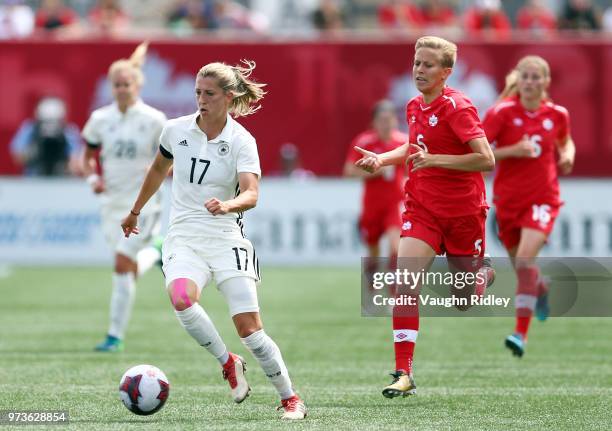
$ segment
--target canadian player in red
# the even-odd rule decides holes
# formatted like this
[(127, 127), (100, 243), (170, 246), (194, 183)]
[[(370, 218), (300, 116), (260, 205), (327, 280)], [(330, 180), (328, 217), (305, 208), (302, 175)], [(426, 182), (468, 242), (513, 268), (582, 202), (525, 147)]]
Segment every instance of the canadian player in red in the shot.
[[(428, 270), (437, 254), (446, 253), (451, 263), (463, 257), (479, 263), (472, 271), (482, 273), (481, 282), (471, 287), (480, 296), (495, 276), (491, 267), (482, 265), (485, 246), (485, 222), (487, 209), (484, 184), (481, 172), (493, 170), (495, 159), (479, 120), (476, 109), (463, 94), (445, 86), (456, 60), (457, 45), (440, 38), (428, 36), (419, 39), (416, 44), (413, 71), (414, 82), (421, 95), (411, 100), (407, 107), (407, 119), (409, 127), (409, 142), (394, 150), (380, 154), (356, 147), (363, 157), (355, 164), (368, 171), (376, 172), (384, 166), (408, 163), (410, 170), (406, 188), (407, 196), (398, 255), (398, 263), (400, 269), (415, 273)], [(393, 325), (396, 371), (391, 384), (383, 389), (383, 396), (390, 398), (415, 394), (416, 388), (412, 374), (413, 352), (419, 329), (418, 302), (417, 297), (420, 286), (411, 286), (398, 293), (414, 296), (414, 300), (408, 305), (396, 305), (393, 310)]]
[(494, 183), (494, 201), (500, 238), (513, 262), (518, 278), (517, 292), (515, 300), (516, 316), (515, 332), (506, 338), (505, 344), (516, 356), (523, 356), (529, 326), (534, 309), (539, 320), (545, 320), (548, 315), (548, 288), (546, 279), (540, 276), (536, 260), (552, 229), (562, 203), (559, 195), (558, 170), (563, 174), (570, 173), (574, 164), (575, 147), (570, 135), (569, 116), (567, 109), (548, 100), (547, 91), (551, 81), (549, 64), (542, 58), (537, 56), (528, 56), (521, 59), (514, 70), (507, 76), (505, 89), (500, 97), (501, 101), (487, 112), (484, 122), (484, 127), (489, 140), (496, 143), (494, 154), (499, 163)]
[[(369, 257), (376, 258), (380, 256), (379, 242), (384, 235), (388, 239), (390, 247), (389, 255), (391, 263), (396, 260), (398, 250), (400, 234), (402, 205), (404, 198), (403, 186), (404, 182), (404, 170), (402, 166), (388, 166), (375, 173), (369, 173), (355, 166), (355, 162), (361, 157), (352, 147), (357, 146), (376, 153), (382, 153), (396, 149), (408, 141), (408, 137), (397, 129), (398, 123), (393, 103), (388, 100), (381, 100), (374, 106), (372, 118), (372, 128), (358, 135), (352, 142), (344, 167), (344, 176), (363, 178), (364, 186), (362, 201), (362, 210), (359, 221), (359, 227), (363, 242), (368, 246)], [(366, 274), (371, 275), (376, 269), (376, 259), (369, 259)]]

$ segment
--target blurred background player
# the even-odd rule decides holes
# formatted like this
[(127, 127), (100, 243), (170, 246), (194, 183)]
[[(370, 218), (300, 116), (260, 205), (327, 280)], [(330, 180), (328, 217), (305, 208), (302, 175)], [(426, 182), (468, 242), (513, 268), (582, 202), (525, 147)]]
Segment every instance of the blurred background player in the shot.
[(272, 174), (279, 176), (292, 179), (301, 180), (315, 179), (315, 174), (310, 170), (303, 168), (298, 147), (294, 144), (289, 142), (281, 145), (279, 153), (280, 159), (281, 170)]
[(62, 99), (55, 97), (43, 97), (36, 106), (34, 119), (29, 119), (24, 121), (10, 143), (10, 152), (15, 163), (23, 168), (24, 174), (35, 176), (53, 176), (76, 175), (80, 173), (79, 160), (83, 145), (78, 127), (74, 124), (66, 122), (66, 105)]
[(223, 376), (229, 383), (234, 401), (239, 404), (248, 396), (250, 389), (244, 375), (246, 369), (242, 358), (228, 351), (214, 324), (199, 303), (202, 290), (213, 278), (228, 304), (230, 313), (242, 342), (257, 360), (280, 396), (283, 410), (282, 419), (303, 419), (306, 415), (305, 405), (293, 390), (287, 369), (278, 346), (264, 331), (259, 312), (256, 283), (259, 279), (259, 263), (251, 243), (243, 234), (242, 213), (256, 206), (261, 172), (256, 142), (252, 135), (229, 115), (246, 116), (257, 111), (260, 106), (252, 106), (264, 97), (263, 85), (249, 79), (256, 63), (244, 60), (245, 67), (211, 63), (201, 68), (196, 77), (195, 88), (198, 111), (194, 114), (170, 120), (162, 132), (158, 154), (145, 179), (137, 199), (121, 225), (127, 239), (131, 233), (139, 234), (143, 228), (137, 226), (138, 217), (147, 202), (159, 188), (169, 169), (173, 166), (172, 206), (170, 224), (164, 246), (164, 272), (169, 295), (177, 317), (189, 334), (222, 364)]
[(404, 165), (387, 166), (374, 173), (370, 173), (354, 165), (360, 156), (353, 148), (356, 146), (375, 153), (384, 153), (395, 149), (408, 142), (408, 137), (398, 130), (398, 122), (393, 103), (388, 100), (381, 100), (374, 106), (372, 116), (372, 128), (358, 135), (353, 141), (349, 149), (343, 172), (345, 176), (363, 179), (364, 186), (362, 198), (362, 207), (359, 219), (359, 229), (363, 242), (367, 245), (369, 258), (365, 270), (368, 281), (377, 268), (377, 259), (381, 254), (379, 243), (384, 236), (389, 242), (389, 261), (392, 266), (396, 263), (400, 234), (402, 205), (404, 199), (403, 186), (405, 169)]
[(559, 192), (558, 171), (568, 175), (574, 166), (575, 146), (570, 135), (569, 116), (567, 109), (550, 101), (547, 91), (551, 81), (550, 68), (546, 60), (538, 56), (526, 56), (519, 61), (515, 69), (507, 76), (505, 88), (500, 97), (502, 101), (488, 111), (484, 120), (484, 127), (489, 140), (496, 143), (494, 153), (499, 165), (494, 182), (494, 199), (499, 236), (514, 264), (518, 280), (516, 299), (516, 324), (514, 333), (506, 338), (505, 344), (516, 356), (523, 356), (531, 317), (535, 309), (538, 318), (543, 321), (548, 317), (547, 282), (540, 274), (535, 260), (551, 232), (562, 203)]
[[(483, 258), (485, 247), (485, 226), (487, 207), (482, 171), (491, 171), (496, 162), (483, 130), (475, 106), (461, 93), (445, 85), (453, 69), (457, 54), (457, 45), (439, 37), (425, 36), (416, 41), (413, 69), (413, 78), (420, 95), (410, 100), (407, 106), (407, 119), (409, 127), (409, 142), (389, 152), (379, 154), (355, 147), (363, 156), (355, 165), (375, 173), (385, 166), (409, 162), (410, 171), (406, 186), (407, 194), (398, 257), (398, 265), (402, 269), (415, 273), (428, 270), (436, 255), (445, 254), (462, 266), (475, 257)], [(393, 327), (396, 370), (391, 384), (383, 389), (383, 396), (390, 398), (415, 394), (416, 387), (412, 374), (413, 355), (419, 327), (418, 302), (416, 296), (412, 305), (396, 305), (393, 310)], [(484, 283), (475, 285), (475, 294), (482, 295), (487, 284), (493, 280), (494, 274), (491, 267), (482, 267)], [(398, 294), (417, 296), (420, 286), (408, 287), (398, 285)]]
[[(166, 120), (163, 113), (143, 102), (139, 97), (144, 78), (141, 68), (147, 52), (147, 43), (138, 46), (130, 58), (117, 60), (110, 66), (108, 74), (115, 102), (94, 111), (84, 127), (83, 136), (87, 143), (83, 161), (84, 172), (93, 192), (100, 195), (102, 224), (104, 235), (114, 254), (113, 288), (110, 307), (110, 325), (106, 339), (95, 347), (99, 351), (123, 351), (123, 340), (133, 306), (136, 279), (161, 259), (160, 251), (151, 245), (161, 226), (161, 195), (157, 194), (143, 211), (140, 228), (141, 235), (125, 239), (119, 226), (122, 218), (136, 198), (139, 188), (156, 153), (160, 134)], [(98, 175), (97, 154), (99, 150), (103, 176)]]

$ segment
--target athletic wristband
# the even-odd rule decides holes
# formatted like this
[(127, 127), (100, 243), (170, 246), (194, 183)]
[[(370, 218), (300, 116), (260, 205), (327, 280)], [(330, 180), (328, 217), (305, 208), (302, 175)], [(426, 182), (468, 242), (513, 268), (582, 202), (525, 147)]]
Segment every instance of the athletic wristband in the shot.
[(138, 212), (137, 213), (132, 210), (130, 210), (130, 213), (135, 216), (136, 216), (140, 215), (140, 211)]
[(92, 186), (97, 183), (100, 179), (100, 175), (94, 173), (87, 176), (86, 181), (90, 186)]

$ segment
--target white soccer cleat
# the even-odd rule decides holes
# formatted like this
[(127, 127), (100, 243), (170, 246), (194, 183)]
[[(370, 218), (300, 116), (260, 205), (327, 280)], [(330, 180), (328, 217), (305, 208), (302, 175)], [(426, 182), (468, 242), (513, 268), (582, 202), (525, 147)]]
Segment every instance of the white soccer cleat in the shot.
[(227, 380), (230, 386), (232, 397), (236, 403), (241, 403), (248, 396), (251, 389), (245, 377), (246, 369), (246, 364), (243, 359), (243, 358), (230, 352), (228, 362), (223, 366), (223, 370), (222, 372), (224, 380)]
[(303, 401), (296, 395), (295, 395), (287, 399), (281, 400), (282, 405), (277, 408), (277, 410), (283, 409), (284, 411), (280, 419), (287, 420), (301, 420), (305, 418), (307, 414), (307, 410)]

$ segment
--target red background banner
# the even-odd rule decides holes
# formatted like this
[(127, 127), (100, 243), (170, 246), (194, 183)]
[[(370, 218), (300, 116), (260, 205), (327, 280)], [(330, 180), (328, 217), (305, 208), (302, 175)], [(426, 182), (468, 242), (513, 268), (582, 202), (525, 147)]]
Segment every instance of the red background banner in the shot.
[[(193, 77), (199, 68), (208, 62), (219, 61), (233, 64), (244, 58), (256, 61), (255, 79), (268, 84), (262, 110), (253, 116), (240, 120), (257, 138), (264, 174), (279, 169), (279, 147), (286, 142), (293, 142), (300, 148), (303, 165), (321, 175), (339, 175), (350, 142), (355, 135), (368, 127), (372, 104), (378, 99), (391, 96), (398, 100), (407, 100), (411, 95), (404, 87), (392, 85), (400, 78), (410, 76), (414, 42), (362, 42), (238, 43), (230, 42), (218, 43), (152, 41), (149, 52), (168, 67), (169, 75), (160, 95), (153, 102), (143, 90), (143, 99), (174, 117), (195, 111), (195, 100), (185, 93), (185, 86), (170, 86), (173, 79)], [(486, 87), (478, 86), (487, 79), (500, 91), (506, 74), (523, 55), (539, 54), (551, 63), (553, 79), (550, 93), (556, 103), (566, 106), (570, 111), (573, 135), (578, 149), (575, 176), (611, 176), (612, 169), (612, 44), (596, 41), (547, 43), (465, 43), (459, 45), (459, 56), (462, 66), (460, 82), (474, 90), (466, 92), (470, 98), (477, 99)], [(69, 120), (82, 127), (93, 107), (100, 82), (113, 60), (130, 55), (137, 43), (132, 41), (110, 42), (32, 42), (0, 42), (0, 174), (16, 174), (20, 171), (10, 160), (8, 146), (11, 138), (23, 120), (31, 116), (38, 98), (47, 94), (59, 95), (67, 101)], [(149, 85), (155, 85), (148, 75)]]

